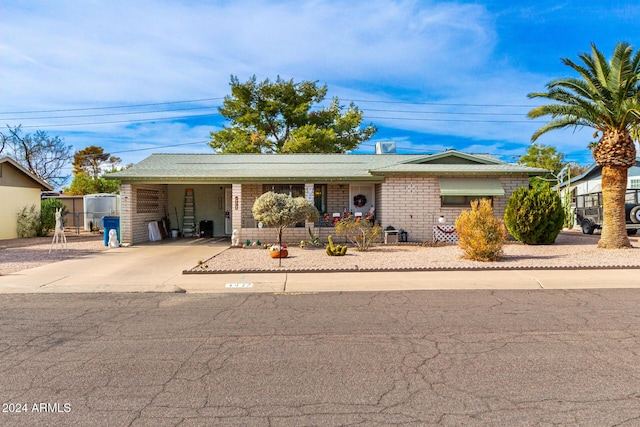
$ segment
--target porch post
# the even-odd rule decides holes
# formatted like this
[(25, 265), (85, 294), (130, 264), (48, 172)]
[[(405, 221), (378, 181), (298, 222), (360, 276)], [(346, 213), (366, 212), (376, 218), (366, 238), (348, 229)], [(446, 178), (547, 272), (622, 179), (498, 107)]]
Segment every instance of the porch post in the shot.
[[(314, 184), (312, 183), (305, 183), (305, 197), (307, 201), (313, 205), (315, 200), (314, 199)], [(314, 228), (314, 223), (309, 221), (305, 220), (305, 229)]]
[(133, 208), (133, 193), (131, 184), (121, 184), (121, 201), (120, 224), (120, 235), (121, 243), (129, 244), (133, 244), (133, 216), (135, 212)]
[(232, 222), (232, 230), (238, 230), (241, 234), (242, 228), (242, 184), (238, 184), (234, 183), (232, 186), (231, 214)]

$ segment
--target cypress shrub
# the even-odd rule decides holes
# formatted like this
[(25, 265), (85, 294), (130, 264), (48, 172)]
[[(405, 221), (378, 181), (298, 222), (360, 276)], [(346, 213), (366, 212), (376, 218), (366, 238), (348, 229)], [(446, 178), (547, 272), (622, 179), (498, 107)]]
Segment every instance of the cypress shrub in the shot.
[(565, 217), (561, 199), (557, 193), (547, 186), (538, 186), (530, 189), (522, 187), (515, 191), (508, 200), (504, 215), (504, 222), (510, 234), (520, 242), (533, 245), (544, 244), (553, 244), (563, 226)]

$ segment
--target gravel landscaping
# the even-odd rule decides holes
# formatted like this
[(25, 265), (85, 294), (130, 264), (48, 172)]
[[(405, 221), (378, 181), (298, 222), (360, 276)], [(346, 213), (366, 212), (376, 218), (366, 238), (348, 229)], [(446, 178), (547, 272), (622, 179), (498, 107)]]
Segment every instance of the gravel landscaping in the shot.
[[(278, 267), (278, 259), (270, 259), (267, 249), (247, 248), (230, 248), (192, 268), (189, 273), (269, 272), (274, 271), (302, 272), (307, 271), (353, 271), (428, 270), (485, 269), (557, 269), (580, 268), (640, 268), (640, 248), (612, 250), (597, 249), (597, 242), (600, 236), (583, 235), (578, 231), (569, 231), (560, 233), (554, 245), (525, 245), (518, 242), (509, 242), (504, 247), (504, 257), (498, 262), (479, 262), (462, 259), (463, 251), (455, 245), (422, 246), (417, 244), (379, 245), (366, 252), (359, 252), (351, 247), (344, 257), (328, 257), (323, 248), (303, 248), (289, 246), (289, 257), (281, 259), (282, 265)], [(638, 238), (630, 237), (632, 244), (638, 247)]]
[(103, 251), (107, 249), (104, 245), (103, 235), (91, 234), (73, 235), (67, 235), (67, 250), (60, 250), (59, 245), (55, 245), (50, 252), (52, 237), (39, 237), (24, 239), (18, 239), (0, 240), (0, 275), (18, 272), (22, 270), (33, 268), (54, 262), (81, 257), (89, 254)]
[[(230, 248), (190, 269), (186, 273), (206, 273), (295, 271), (355, 271), (493, 269), (560, 269), (583, 268), (640, 268), (640, 238), (633, 236), (629, 238), (635, 248), (614, 250), (597, 249), (598, 235), (588, 236), (576, 231), (563, 231), (553, 245), (530, 246), (515, 242), (508, 242), (504, 248), (504, 257), (499, 262), (479, 262), (462, 259), (463, 252), (455, 245), (423, 246), (416, 244), (379, 245), (366, 252), (359, 252), (350, 247), (345, 257), (328, 257), (323, 248), (302, 249), (295, 246), (289, 246), (289, 258), (282, 258), (282, 266), (278, 267), (278, 260), (270, 258), (267, 249), (250, 249)], [(4, 240), (0, 241), (0, 274), (8, 274), (54, 262), (80, 257), (107, 250), (100, 235), (67, 235), (68, 251), (61, 251), (56, 247), (49, 253), (52, 237)]]

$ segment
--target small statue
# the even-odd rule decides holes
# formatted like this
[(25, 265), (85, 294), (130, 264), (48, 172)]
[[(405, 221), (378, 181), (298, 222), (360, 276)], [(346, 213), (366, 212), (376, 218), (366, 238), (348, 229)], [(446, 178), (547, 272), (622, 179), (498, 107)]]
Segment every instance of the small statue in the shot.
[(66, 250), (67, 248), (67, 244), (66, 237), (64, 233), (64, 228), (61, 213), (62, 208), (58, 208), (55, 212), (55, 217), (56, 221), (53, 239), (51, 245), (49, 252), (50, 254), (53, 247), (54, 243), (60, 243), (61, 249)]
[(237, 229), (234, 229), (232, 233), (231, 240), (231, 244), (234, 248), (235, 247), (239, 246), (239, 234)]
[(111, 248), (117, 248), (119, 247), (119, 243), (117, 237), (117, 232), (115, 229), (111, 229), (110, 231), (109, 229), (109, 234), (108, 247)]

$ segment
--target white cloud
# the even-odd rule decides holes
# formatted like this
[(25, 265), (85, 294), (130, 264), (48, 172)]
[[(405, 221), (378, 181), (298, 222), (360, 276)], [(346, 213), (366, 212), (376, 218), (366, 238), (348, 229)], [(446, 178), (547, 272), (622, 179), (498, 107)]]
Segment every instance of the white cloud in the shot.
[[(0, 107), (5, 112), (133, 104), (226, 96), (231, 73), (243, 81), (255, 74), (259, 80), (277, 77), (327, 82), (331, 96), (349, 99), (431, 102), (458, 104), (528, 104), (526, 93), (542, 89), (548, 79), (516, 68), (504, 54), (498, 61), (494, 49), (500, 41), (495, 21), (498, 15), (480, 3), (397, 0), (326, 1), (322, 0), (196, 1), (145, 0), (135, 1), (6, 1), (2, 7), (3, 22), (0, 28)], [(205, 140), (219, 121), (211, 119), (212, 126), (191, 126), (168, 122), (87, 126), (70, 133), (66, 128), (50, 128), (51, 134), (59, 130), (74, 146), (101, 145), (113, 152), (124, 146), (130, 148)], [(486, 140), (526, 145), (535, 127), (530, 123), (505, 123), (524, 117), (496, 116), (502, 123), (452, 122), (376, 119), (374, 124), (436, 135), (453, 135), (476, 141)], [(375, 104), (378, 109), (410, 110), (414, 113), (399, 113), (395, 117), (432, 117), (414, 114), (428, 110), (456, 112), (504, 112), (505, 107), (478, 107)], [(368, 115), (383, 116), (382, 112), (367, 113), (371, 105), (357, 103)], [(568, 137), (573, 147), (582, 144), (575, 136)], [(52, 121), (26, 121), (22, 124), (46, 124)], [(0, 124), (11, 116), (0, 113)], [(526, 107), (512, 110), (526, 114)], [(521, 13), (540, 13), (536, 8)], [(185, 152), (201, 149), (187, 146)], [(95, 117), (94, 122), (110, 120)], [(481, 119), (491, 116), (467, 117)]]

